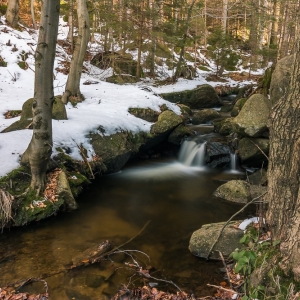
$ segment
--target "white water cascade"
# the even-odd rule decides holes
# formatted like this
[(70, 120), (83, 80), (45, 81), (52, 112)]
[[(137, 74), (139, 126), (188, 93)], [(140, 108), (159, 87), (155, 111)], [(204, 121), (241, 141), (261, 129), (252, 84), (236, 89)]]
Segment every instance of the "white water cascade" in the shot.
[(230, 163), (231, 171), (237, 171), (237, 156), (235, 152), (231, 152), (233, 153), (230, 153)]
[(179, 162), (187, 166), (194, 166), (201, 167), (205, 166), (205, 158), (206, 142), (205, 142), (198, 144), (194, 141), (184, 141), (183, 145), (181, 147), (179, 154)]

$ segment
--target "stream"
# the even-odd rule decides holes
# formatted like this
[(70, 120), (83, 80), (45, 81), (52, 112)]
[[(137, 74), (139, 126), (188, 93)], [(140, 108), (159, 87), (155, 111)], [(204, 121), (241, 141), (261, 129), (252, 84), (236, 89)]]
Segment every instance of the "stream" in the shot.
[[(64, 274), (57, 274), (46, 279), (48, 291), (52, 300), (79, 299), (110, 299), (122, 284), (131, 287), (143, 285), (143, 281), (131, 270), (130, 263), (136, 262), (142, 267), (150, 269), (152, 276), (158, 278), (174, 282), (183, 290), (196, 296), (212, 295), (212, 289), (207, 287), (207, 283), (219, 285), (225, 275), (220, 270), (223, 266), (221, 262), (206, 261), (192, 255), (188, 250), (189, 240), (192, 233), (204, 224), (225, 221), (241, 207), (221, 200), (212, 196), (213, 191), (225, 181), (242, 177), (240, 172), (225, 170), (208, 169), (201, 162), (201, 153), (197, 154), (197, 166), (189, 162), (195, 160), (187, 157), (192, 152), (203, 151), (199, 145), (197, 151), (190, 145), (185, 145), (191, 149), (181, 151), (179, 162), (175, 159), (155, 159), (127, 165), (121, 172), (99, 178), (78, 197), (79, 209), (69, 213), (61, 213), (49, 219), (22, 227), (4, 231), (0, 236), (0, 286), (22, 279), (34, 277), (57, 270), (71, 263), (71, 259), (91, 247), (107, 239), (115, 246), (121, 245), (136, 235), (147, 221), (151, 221), (140, 235), (127, 244), (122, 249), (139, 251), (115, 254), (98, 264), (74, 270)], [(164, 282), (150, 279), (150, 284), (165, 291), (176, 292), (173, 286)], [(44, 283), (40, 282), (24, 287), (23, 291), (41, 293), (45, 291)], [(236, 167), (233, 163), (230, 168)]]

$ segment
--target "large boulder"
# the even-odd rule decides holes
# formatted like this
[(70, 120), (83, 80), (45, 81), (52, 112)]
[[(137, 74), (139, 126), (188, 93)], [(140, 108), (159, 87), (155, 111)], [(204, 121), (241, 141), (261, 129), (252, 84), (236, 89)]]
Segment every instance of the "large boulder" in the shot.
[(261, 138), (242, 138), (239, 142), (238, 146), (238, 150), (239, 156), (243, 164), (250, 165), (254, 167), (262, 167), (262, 165), (267, 165), (268, 161), (267, 157), (269, 153), (269, 139)]
[(182, 123), (182, 120), (180, 116), (179, 116), (175, 113), (172, 111), (168, 110), (163, 112), (159, 115), (158, 120), (155, 124), (153, 124), (151, 128), (150, 133), (154, 135), (167, 134), (169, 133)]
[(272, 104), (272, 106), (285, 94), (288, 88), (290, 80), (293, 63), (294, 59), (294, 55), (290, 55), (286, 57), (285, 57), (277, 62), (275, 69), (273, 72), (270, 85), (270, 100)]
[(233, 122), (234, 118), (228, 118), (221, 120), (217, 120), (213, 121), (214, 127), (214, 131), (219, 133), (222, 136), (226, 136), (234, 132), (234, 127)]
[[(189, 244), (189, 249), (193, 255), (203, 258), (207, 258), (209, 252), (214, 243), (217, 239), (225, 223), (221, 222), (222, 223), (215, 223), (203, 225), (200, 229), (194, 232), (191, 237)], [(224, 255), (222, 256), (228, 257), (236, 248), (240, 248), (242, 246), (239, 242), (243, 235), (243, 231), (234, 227), (235, 222), (232, 221), (226, 226), (221, 235), (218, 241), (214, 247), (209, 257), (212, 259), (221, 260), (220, 256), (219, 251)]]
[(192, 109), (198, 109), (216, 107), (220, 106), (222, 104), (221, 101), (213, 87), (207, 84), (205, 84), (197, 87), (196, 89), (170, 93), (164, 93), (160, 95), (167, 100), (174, 103), (179, 103), (184, 104), (188, 106)]
[(247, 203), (251, 198), (250, 188), (250, 184), (245, 181), (241, 180), (231, 180), (217, 188), (215, 192), (214, 191), (214, 196), (224, 199), (228, 201), (239, 203)]
[(221, 117), (220, 113), (215, 110), (211, 109), (204, 109), (194, 113), (192, 117), (192, 124), (195, 125), (204, 124), (208, 122)]
[(231, 116), (234, 117), (236, 117), (239, 113), (243, 107), (245, 103), (248, 100), (245, 98), (241, 98), (237, 100), (231, 112)]
[(175, 145), (181, 145), (183, 140), (184, 140), (190, 137), (195, 136), (195, 134), (191, 129), (187, 127), (182, 124), (179, 125), (179, 126), (174, 129), (168, 137), (168, 142)]
[(103, 165), (104, 163), (105, 168), (104, 173), (111, 173), (120, 171), (132, 155), (137, 152), (139, 148), (145, 141), (145, 134), (141, 132), (135, 135), (128, 132), (118, 132), (109, 136), (103, 136), (96, 133), (92, 133), (89, 135), (91, 144), (92, 145), (96, 155), (101, 158)]
[[(10, 131), (20, 130), (28, 128), (32, 128), (32, 106), (34, 99), (35, 98), (30, 98), (23, 104), (22, 109), (20, 120), (19, 120), (15, 122), (1, 132), (12, 132)], [(55, 100), (53, 104), (52, 111), (52, 119), (61, 120), (65, 120), (67, 119), (67, 115), (66, 111), (65, 106), (62, 102), (60, 97), (55, 97)]]
[(269, 100), (264, 96), (260, 94), (253, 94), (247, 101), (241, 110), (237, 117), (236, 116), (233, 122), (235, 132), (242, 136), (257, 137), (264, 136), (268, 130), (267, 123), (269, 115), (271, 108), (271, 104)]

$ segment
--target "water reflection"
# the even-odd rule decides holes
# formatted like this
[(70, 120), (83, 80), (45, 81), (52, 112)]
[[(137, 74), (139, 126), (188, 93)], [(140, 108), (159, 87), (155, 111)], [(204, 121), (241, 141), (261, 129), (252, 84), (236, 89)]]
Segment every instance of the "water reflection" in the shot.
[[(227, 220), (239, 207), (212, 197), (212, 192), (226, 179), (226, 175), (214, 170), (202, 171), (198, 168), (190, 168), (175, 162), (165, 162), (152, 161), (140, 166), (126, 168), (122, 172), (100, 178), (78, 198), (80, 209), (74, 212), (61, 214), (51, 219), (7, 232), (0, 236), (0, 257), (8, 256), (0, 262), (0, 286), (19, 279), (34, 277), (62, 268), (70, 263), (72, 258), (88, 248), (106, 239), (110, 240), (114, 245), (120, 245), (136, 235), (147, 221), (151, 221), (142, 234), (124, 247), (128, 249), (135, 249), (146, 252), (150, 257), (151, 262), (143, 255), (139, 258), (141, 264), (150, 265), (156, 270), (155, 276), (172, 280), (183, 289), (202, 297), (212, 292), (206, 288), (206, 283), (218, 284), (223, 275), (218, 272), (218, 264), (206, 262), (191, 255), (188, 249), (189, 239), (193, 231), (199, 229), (202, 224)], [(121, 283), (126, 284), (130, 281), (128, 271), (124, 262), (130, 260), (129, 256), (119, 255), (97, 265), (73, 271), (66, 274), (58, 274), (47, 279), (51, 299), (107, 299), (116, 292)], [(41, 291), (42, 286), (35, 285), (25, 288), (36, 292)], [(160, 283), (159, 288), (169, 289), (170, 288)]]

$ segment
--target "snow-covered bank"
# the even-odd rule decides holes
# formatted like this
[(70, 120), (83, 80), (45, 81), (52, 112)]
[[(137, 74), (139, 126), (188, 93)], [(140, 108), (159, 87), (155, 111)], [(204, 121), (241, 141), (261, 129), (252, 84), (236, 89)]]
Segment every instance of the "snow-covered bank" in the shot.
[[(151, 87), (154, 92), (144, 90), (140, 85), (126, 85), (120, 86), (99, 80), (99, 76), (94, 76), (83, 73), (81, 81), (81, 91), (85, 97), (85, 101), (74, 107), (70, 104), (66, 105), (68, 120), (53, 120), (53, 130), (54, 152), (56, 147), (66, 146), (72, 150), (71, 155), (74, 159), (81, 160), (77, 145), (82, 144), (93, 155), (93, 150), (88, 142), (86, 135), (91, 132), (97, 132), (100, 125), (107, 135), (123, 130), (135, 133), (142, 131), (148, 132), (152, 124), (128, 113), (128, 108), (132, 107), (149, 108), (159, 112), (161, 105), (165, 104), (176, 113), (181, 114), (178, 106), (162, 99), (153, 92), (160, 93), (192, 89), (198, 85), (208, 83), (201, 75), (196, 80), (179, 80), (177, 84), (159, 87)], [(0, 132), (20, 118), (5, 119), (4, 114), (9, 110), (21, 110), (23, 103), (33, 96), (34, 76), (34, 52), (37, 40), (37, 33), (25, 30), (21, 32), (0, 24), (0, 56), (7, 65), (0, 68)], [(23, 130), (0, 134), (0, 176), (4, 176), (19, 165), (20, 156), (25, 150), (31, 138), (32, 130)], [(67, 76), (54, 70), (54, 89), (55, 95), (63, 94)], [(61, 47), (57, 45), (57, 55), (55, 63), (55, 69), (68, 56)], [(65, 27), (60, 27), (60, 38), (61, 40), (66, 32)], [(84, 85), (87, 80), (92, 81), (97, 80), (97, 84)], [(26, 70), (19, 67), (18, 62), (25, 62)], [(236, 85), (238, 82), (230, 81), (226, 84)], [(212, 85), (221, 84), (217, 83), (208, 82)]]

